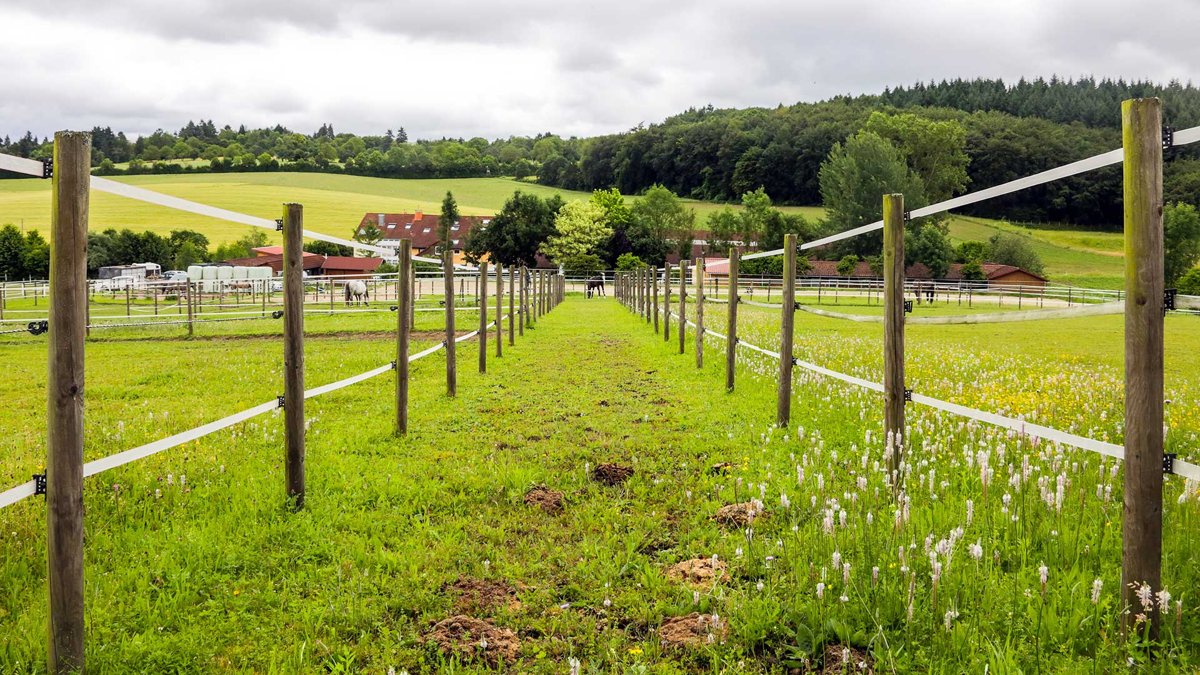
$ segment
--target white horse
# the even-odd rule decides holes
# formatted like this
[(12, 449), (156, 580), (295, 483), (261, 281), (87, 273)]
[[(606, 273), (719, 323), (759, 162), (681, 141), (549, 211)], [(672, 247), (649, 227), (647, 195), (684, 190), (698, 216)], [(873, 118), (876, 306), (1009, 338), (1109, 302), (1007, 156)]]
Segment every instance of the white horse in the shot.
[(353, 280), (344, 283), (344, 293), (346, 306), (351, 306), (356, 303), (366, 306), (369, 304), (369, 293), (368, 286), (364, 281), (358, 280)]

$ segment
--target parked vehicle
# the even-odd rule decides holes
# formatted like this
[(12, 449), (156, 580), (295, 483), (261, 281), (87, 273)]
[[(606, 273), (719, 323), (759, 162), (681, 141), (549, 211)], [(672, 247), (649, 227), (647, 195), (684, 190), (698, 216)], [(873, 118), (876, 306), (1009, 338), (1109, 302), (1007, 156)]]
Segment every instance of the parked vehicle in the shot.
[(186, 272), (177, 270), (171, 270), (166, 272), (162, 275), (162, 279), (166, 281), (173, 281), (184, 282), (188, 281), (188, 275)]
[(100, 280), (96, 285), (95, 290), (102, 292), (108, 292), (135, 288), (140, 286), (145, 279), (129, 275), (122, 275), (106, 279)]

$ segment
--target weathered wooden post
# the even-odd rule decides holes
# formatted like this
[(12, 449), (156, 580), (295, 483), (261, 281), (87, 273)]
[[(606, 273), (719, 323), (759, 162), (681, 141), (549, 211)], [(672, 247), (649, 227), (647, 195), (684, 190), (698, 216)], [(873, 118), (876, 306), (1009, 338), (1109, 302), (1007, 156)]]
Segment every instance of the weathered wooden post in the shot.
[(671, 267), (670, 263), (664, 263), (664, 290), (663, 313), (663, 330), (664, 342), (670, 342), (670, 333), (671, 319), (670, 315), (671, 299)]
[(703, 368), (704, 334), (705, 265), (704, 258), (697, 261), (695, 270), (696, 306), (695, 356), (697, 368)]
[(516, 276), (517, 270), (517, 266), (509, 266), (509, 273), (508, 315), (508, 340), (509, 346), (515, 346), (515, 297), (518, 293)]
[(301, 204), (290, 203), (283, 205), (284, 251), (284, 317), (284, 398), (287, 496), (296, 510), (303, 509), (305, 498), (305, 466), (304, 369), (303, 210)]
[(83, 483), (85, 344), (87, 291), (87, 249), (91, 148), (91, 134), (80, 132), (58, 132), (55, 136), (53, 156), (49, 306), (49, 332), (46, 489), (47, 527), (47, 562), (49, 597), (48, 668), (53, 673), (84, 672), (84, 526)]
[(726, 358), (726, 390), (732, 392), (735, 387), (737, 336), (737, 313), (740, 300), (738, 296), (738, 279), (740, 259), (740, 251), (735, 247), (731, 247), (728, 262), (728, 296)]
[(496, 334), (496, 357), (502, 357), (503, 341), (503, 324), (502, 320), (503, 310), (503, 297), (504, 293), (503, 278), (504, 268), (503, 264), (497, 262), (496, 269), (496, 282), (495, 286), (496, 296), (495, 322)]
[(688, 263), (686, 259), (681, 259), (679, 265), (680, 278), (679, 287), (679, 301), (678, 330), (679, 354), (683, 354), (685, 350), (686, 320), (686, 294)]
[(796, 234), (787, 234), (784, 238), (784, 262), (782, 292), (781, 341), (777, 398), (777, 425), (784, 428), (790, 424), (790, 410), (792, 387), (792, 374), (794, 363), (793, 349), (794, 333), (796, 258)]
[(652, 302), (653, 322), (655, 333), (659, 333), (659, 291), (658, 274), (657, 269), (652, 269)]
[(190, 280), (185, 283), (187, 309), (188, 337), (194, 337), (194, 313), (193, 294), (192, 290), (193, 286), (193, 282)]
[(652, 316), (654, 309), (654, 304), (652, 300), (652, 288), (653, 280), (657, 272), (656, 268), (650, 266), (645, 269), (645, 275), (643, 281), (643, 288), (644, 300), (643, 304), (644, 312), (644, 320), (649, 324), (652, 320)]
[(884, 240), (883, 245), (884, 303), (884, 375), (885, 419), (884, 438), (889, 447), (889, 471), (895, 492), (900, 489), (901, 452), (906, 442), (905, 417), (904, 332), (905, 325), (904, 302), (904, 278), (905, 272), (904, 249), (904, 198), (902, 194), (888, 194), (883, 197)]
[(528, 323), (527, 298), (527, 278), (528, 272), (526, 266), (522, 265), (520, 268), (519, 278), (520, 299), (519, 303), (520, 307), (518, 320), (519, 334), (523, 337), (527, 321)]
[(396, 436), (406, 435), (408, 426), (408, 405), (410, 377), (409, 372), (409, 338), (412, 326), (411, 321), (412, 316), (411, 257), (412, 253), (411, 240), (402, 238), (399, 243), (398, 254), (397, 326), (396, 389)]
[(479, 373), (484, 374), (486, 370), (488, 322), (487, 285), (486, 280), (488, 269), (488, 261), (481, 261), (479, 265), (477, 289), (479, 309), (478, 359)]
[(451, 249), (447, 246), (443, 253), (444, 300), (445, 316), (445, 336), (447, 395), (452, 397), (456, 396), (456, 354), (455, 331), (455, 304), (454, 269)]
[[(1122, 105), (1123, 146), (1125, 273), (1125, 460), (1122, 577), (1122, 604), (1133, 609), (1123, 615), (1123, 628), (1134, 630), (1134, 617), (1141, 605), (1136, 592), (1145, 583), (1156, 593), (1161, 590), (1162, 516), (1164, 424), (1164, 282), (1161, 101), (1156, 98), (1125, 100)], [(1152, 640), (1158, 635), (1162, 615), (1152, 606), (1147, 612)]]

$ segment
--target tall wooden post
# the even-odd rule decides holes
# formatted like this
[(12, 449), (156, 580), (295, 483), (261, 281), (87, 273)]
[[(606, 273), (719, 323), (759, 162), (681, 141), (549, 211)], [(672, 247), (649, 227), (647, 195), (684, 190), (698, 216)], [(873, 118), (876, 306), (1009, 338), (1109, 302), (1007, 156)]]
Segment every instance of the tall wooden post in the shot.
[(517, 270), (517, 266), (509, 266), (509, 273), (508, 315), (508, 340), (509, 346), (515, 346), (515, 297), (518, 293), (517, 288), (516, 274)]
[(777, 426), (786, 427), (790, 422), (790, 414), (792, 386), (794, 326), (795, 305), (796, 251), (796, 234), (787, 234), (784, 238), (784, 258), (781, 327), (781, 341), (777, 398)]
[(884, 241), (883, 246), (884, 302), (884, 362), (885, 442), (890, 443), (889, 472), (895, 490), (899, 490), (900, 480), (901, 453), (906, 441), (905, 416), (904, 332), (905, 328), (904, 301), (905, 262), (904, 255), (904, 198), (902, 194), (883, 195)]
[[(1156, 594), (1161, 588), (1163, 455), (1164, 283), (1161, 104), (1158, 98), (1126, 100), (1122, 103), (1124, 203), (1125, 279), (1125, 456), (1122, 591), (1123, 603), (1132, 609), (1124, 617), (1124, 628), (1133, 629), (1133, 616), (1142, 612), (1136, 590), (1146, 583)], [(1152, 633), (1156, 637), (1162, 616), (1152, 608), (1147, 613)]]
[(740, 301), (738, 295), (738, 279), (740, 259), (740, 251), (735, 247), (731, 247), (729, 255), (728, 268), (729, 283), (728, 294), (726, 357), (726, 390), (732, 392), (735, 387), (737, 339), (737, 320), (738, 306)]
[(193, 338), (194, 334), (194, 316), (193, 293), (193, 283), (198, 283), (188, 280), (185, 285), (187, 308), (188, 336)]
[(303, 245), (303, 212), (301, 204), (290, 203), (283, 205), (284, 235), (284, 373), (285, 380), (284, 396), (287, 494), (295, 509), (302, 509), (305, 501), (305, 453), (304, 382)]
[(53, 156), (49, 306), (49, 344), (47, 400), (47, 460), (46, 464), (47, 560), (49, 598), (48, 669), (55, 673), (84, 672), (84, 524), (83, 485), (85, 344), (87, 292), (87, 249), (91, 148), (91, 134), (80, 132), (58, 132), (55, 136)]
[(456, 354), (455, 331), (455, 304), (454, 271), (452, 252), (447, 246), (443, 253), (444, 302), (445, 316), (445, 339), (447, 395), (452, 397), (456, 396)]
[(657, 268), (652, 271), (653, 280), (652, 283), (652, 306), (654, 330), (656, 334), (659, 332), (659, 286)]
[(520, 307), (518, 320), (519, 330), (519, 334), (523, 337), (526, 324), (528, 320), (527, 302), (528, 286), (527, 278), (528, 272), (526, 267), (523, 264), (520, 268), (519, 279), (520, 298), (519, 303)]
[(664, 263), (664, 290), (663, 313), (663, 330), (664, 342), (670, 342), (670, 333), (671, 319), (670, 315), (671, 299), (671, 267), (670, 263)]
[(487, 297), (487, 283), (488, 261), (481, 261), (479, 265), (479, 276), (477, 287), (479, 310), (478, 356), (479, 366), (479, 372), (482, 374), (486, 373), (487, 345), (487, 336), (488, 332), (487, 325), (488, 310)]
[(409, 340), (411, 329), (412, 305), (411, 268), (411, 239), (400, 239), (398, 251), (398, 274), (397, 306), (398, 322), (397, 326), (396, 387), (396, 436), (406, 435), (408, 426), (409, 370)]
[(705, 267), (704, 259), (702, 258), (697, 262), (695, 270), (696, 306), (695, 356), (697, 368), (703, 368), (704, 334), (704, 305), (705, 291), (704, 287)]
[(686, 320), (686, 289), (687, 283), (688, 263), (686, 259), (682, 259), (679, 264), (680, 278), (679, 286), (678, 325), (678, 345), (679, 354), (683, 354), (685, 350)]
[(503, 278), (504, 268), (501, 263), (497, 263), (496, 268), (496, 307), (495, 316), (496, 338), (496, 356), (501, 358), (503, 346), (503, 324), (502, 320), (503, 312), (503, 299), (504, 291)]

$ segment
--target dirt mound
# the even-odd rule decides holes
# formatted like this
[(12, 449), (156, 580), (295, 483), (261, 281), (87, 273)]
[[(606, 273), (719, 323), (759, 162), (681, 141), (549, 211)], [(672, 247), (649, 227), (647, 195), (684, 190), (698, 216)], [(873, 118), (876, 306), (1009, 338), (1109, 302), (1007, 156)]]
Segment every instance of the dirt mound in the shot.
[(518, 591), (503, 580), (481, 580), (469, 577), (461, 577), (447, 587), (458, 596), (455, 605), (456, 610), (465, 614), (486, 614), (502, 606), (514, 612), (522, 607), (516, 596)]
[(487, 622), (464, 615), (457, 615), (436, 623), (429, 633), (427, 639), (436, 643), (440, 652), (447, 656), (457, 655), (464, 661), (479, 659), (493, 665), (509, 662), (516, 659), (519, 652), (520, 644), (516, 634), (508, 629), (498, 628)]
[(863, 650), (857, 648), (840, 645), (827, 645), (824, 652), (823, 664), (821, 670), (821, 674), (859, 673), (870, 675), (875, 674), (874, 661), (870, 654)]
[(611, 486), (619, 485), (633, 475), (634, 471), (632, 467), (612, 463), (598, 464), (593, 470), (592, 475), (593, 480)]
[(697, 559), (686, 560), (673, 565), (666, 570), (666, 576), (670, 579), (697, 586), (710, 586), (716, 581), (724, 577), (727, 567), (724, 562), (718, 561), (714, 564), (712, 558), (695, 558)]
[(547, 513), (556, 514), (561, 513), (563, 509), (563, 493), (559, 491), (553, 490), (543, 485), (538, 485), (529, 489), (524, 496), (524, 503), (527, 505), (537, 506)]
[(726, 505), (720, 508), (712, 518), (719, 523), (726, 525), (744, 527), (756, 520), (766, 516), (761, 503), (754, 501)]
[(693, 613), (685, 616), (667, 619), (660, 627), (658, 631), (659, 639), (665, 647), (698, 647), (713, 642), (724, 642), (728, 632), (728, 626), (722, 618), (714, 623), (714, 616), (705, 614)]

